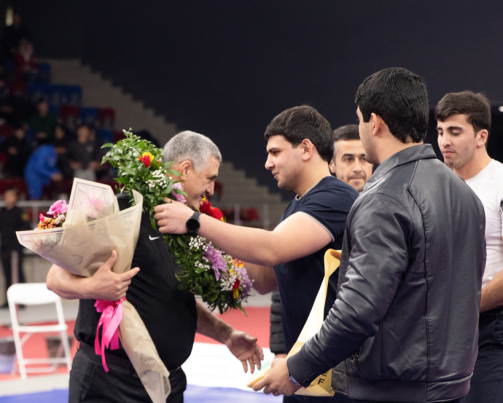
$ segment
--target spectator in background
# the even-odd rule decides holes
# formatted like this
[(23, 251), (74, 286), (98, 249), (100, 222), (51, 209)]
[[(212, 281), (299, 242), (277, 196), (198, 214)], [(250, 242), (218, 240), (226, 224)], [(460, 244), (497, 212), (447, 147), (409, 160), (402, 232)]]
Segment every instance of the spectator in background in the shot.
[[(438, 144), (444, 158), (444, 163), (456, 173), (473, 191), (481, 201), (484, 207), (486, 223), (485, 236), (487, 254), (480, 298), (478, 353), (469, 392), (464, 398), (464, 403), (490, 403), (503, 401), (503, 240), (503, 164), (493, 159), (488, 155), (486, 147), (491, 128), (491, 107), (488, 99), (482, 94), (469, 91), (454, 93), (448, 93), (440, 100), (435, 109), (435, 117), (437, 121)], [(467, 232), (467, 236), (471, 238), (475, 235)]]
[(27, 28), (23, 25), (20, 13), (15, 12), (13, 16), (13, 24), (5, 28), (3, 36), (3, 43), (4, 55), (14, 63), (18, 49), (19, 44), (22, 39), (26, 39), (30, 40), (31, 36)]
[(31, 129), (35, 132), (35, 138), (38, 144), (45, 144), (54, 142), (54, 132), (57, 125), (57, 117), (49, 112), (49, 105), (47, 101), (42, 99), (37, 102), (36, 106), (37, 112), (28, 118), (27, 123)]
[(22, 178), (23, 176), (25, 166), (32, 150), (25, 137), (25, 130), (23, 126), (19, 125), (14, 129), (14, 135), (6, 139), (2, 146), (2, 150), (7, 154), (7, 158), (4, 169), (5, 176), (9, 178)]
[(0, 125), (5, 124), (3, 123), (12, 124), (13, 122), (13, 109), (10, 100), (10, 95), (8, 87), (6, 78), (4, 75), (0, 75)]
[(34, 56), (33, 45), (26, 39), (22, 39), (19, 44), (19, 49), (15, 59), (15, 77), (17, 80), (32, 81), (36, 81), (38, 72), (38, 64)]
[(342, 126), (333, 131), (334, 149), (334, 156), (329, 166), (330, 170), (337, 178), (351, 186), (361, 193), (365, 184), (372, 174), (373, 165), (367, 162), (364, 149), (360, 139), (358, 125), (354, 124)]
[(38, 147), (30, 156), (24, 171), (25, 178), (28, 189), (29, 198), (32, 200), (37, 200), (41, 198), (42, 194), (43, 185), (49, 185), (51, 181), (58, 182), (62, 181), (63, 177), (57, 166), (58, 155), (55, 146), (52, 144), (45, 144)]
[(69, 144), (68, 149), (68, 157), (70, 165), (73, 171), (73, 177), (94, 181), (96, 180), (96, 171), (100, 168), (99, 153), (99, 148), (95, 142), (91, 138), (91, 129), (86, 125), (82, 125), (77, 128), (77, 140)]
[[(22, 269), (23, 265), (23, 248), (18, 241), (15, 232), (30, 229), (29, 223), (23, 219), (23, 215), (21, 209), (16, 206), (17, 200), (17, 190), (13, 188), (5, 191), (3, 197), (6, 206), (0, 209), (0, 229), (1, 243), (0, 250), (2, 263), (5, 279), (5, 292), (12, 284), (12, 252), (16, 251), (18, 255), (18, 263), (17, 267), (18, 275), (18, 280), (21, 284), (25, 282), (24, 274)], [(1, 306), (6, 307), (8, 302)]]
[(73, 179), (73, 174), (68, 157), (68, 144), (67, 133), (62, 126), (58, 125), (55, 130), (55, 139), (54, 144), (56, 152), (58, 155), (57, 169), (58, 168), (62, 174), (64, 179)]

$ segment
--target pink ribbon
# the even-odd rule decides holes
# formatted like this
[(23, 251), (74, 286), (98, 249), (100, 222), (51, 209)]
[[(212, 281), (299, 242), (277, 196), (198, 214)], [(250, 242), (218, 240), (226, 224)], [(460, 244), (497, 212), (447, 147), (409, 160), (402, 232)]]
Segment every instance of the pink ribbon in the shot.
[[(123, 310), (122, 301), (126, 301), (126, 297), (116, 301), (110, 301), (96, 300), (95, 307), (97, 312), (102, 314), (101, 315), (97, 328), (95, 343), (95, 353), (102, 356), (102, 363), (106, 372), (108, 372), (108, 368), (106, 364), (105, 353), (105, 347), (115, 350), (119, 348), (119, 340), (118, 331), (119, 325), (123, 317)], [(99, 329), (103, 324), (102, 335), (102, 340), (100, 346), (99, 333)]]

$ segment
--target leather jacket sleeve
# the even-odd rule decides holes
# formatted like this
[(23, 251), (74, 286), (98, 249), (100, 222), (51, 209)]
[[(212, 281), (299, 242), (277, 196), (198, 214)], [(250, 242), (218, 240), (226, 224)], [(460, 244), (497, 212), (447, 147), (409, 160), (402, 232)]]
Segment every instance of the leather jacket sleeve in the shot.
[(348, 238), (343, 245), (350, 247), (343, 250), (337, 297), (320, 331), (304, 345), (300, 352), (287, 361), (289, 372), (302, 386), (307, 386), (319, 375), (334, 367), (359, 349), (366, 339), (375, 335), (391, 304), (409, 259), (408, 242), (412, 227), (410, 215), (403, 206), (394, 199), (384, 194), (372, 194), (361, 201), (349, 215), (345, 234)]

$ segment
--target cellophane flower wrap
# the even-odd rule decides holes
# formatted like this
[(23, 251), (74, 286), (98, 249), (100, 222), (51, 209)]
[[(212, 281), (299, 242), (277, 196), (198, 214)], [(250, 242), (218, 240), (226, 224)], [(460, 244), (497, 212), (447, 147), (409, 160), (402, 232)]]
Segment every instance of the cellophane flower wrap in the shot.
[[(179, 289), (186, 289), (202, 298), (211, 310), (217, 309), (222, 313), (229, 309), (239, 309), (244, 312), (242, 302), (246, 300), (251, 290), (251, 282), (242, 263), (234, 259), (217, 248), (210, 242), (201, 236), (188, 234), (180, 235), (164, 234), (163, 236), (180, 269), (177, 276), (180, 282)], [(171, 169), (173, 162), (162, 161), (162, 149), (128, 131), (124, 131), (126, 138), (114, 144), (106, 144), (102, 147), (111, 148), (104, 157), (102, 163), (108, 162), (118, 171), (116, 180), (122, 187), (123, 192), (131, 193), (137, 190), (143, 197), (143, 210), (149, 214), (153, 228), (157, 230), (154, 209), (158, 205), (165, 203), (166, 198), (186, 203), (182, 180), (177, 180), (181, 174)], [(219, 209), (211, 206), (210, 202), (204, 200), (198, 207), (203, 214), (207, 214), (216, 219), (224, 219)]]
[[(75, 275), (86, 277), (92, 276), (101, 265), (108, 260), (113, 250), (117, 251), (117, 259), (112, 270), (116, 273), (123, 273), (130, 270), (134, 252), (139, 234), (143, 202), (143, 196), (136, 191), (132, 192), (133, 206), (120, 211), (116, 196), (110, 186), (75, 178), (72, 188), (69, 203), (60, 200), (54, 203), (46, 214), (41, 214), (37, 230), (16, 232), (18, 239), (21, 244), (52, 263)], [(95, 306), (101, 314), (95, 346), (96, 353), (102, 356), (103, 367), (108, 370), (104, 352), (106, 348), (117, 349), (120, 341), (153, 402), (160, 403), (165, 401), (170, 392), (169, 373), (159, 356), (147, 329), (134, 307), (127, 300), (115, 301), (97, 301)]]

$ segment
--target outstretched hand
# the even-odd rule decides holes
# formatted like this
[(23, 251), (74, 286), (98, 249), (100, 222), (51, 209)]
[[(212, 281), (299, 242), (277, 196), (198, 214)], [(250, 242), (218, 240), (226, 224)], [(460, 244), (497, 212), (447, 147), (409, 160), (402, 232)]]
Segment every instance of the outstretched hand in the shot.
[(256, 383), (253, 387), (254, 392), (263, 389), (264, 394), (268, 394), (272, 393), (274, 396), (278, 396), (282, 394), (286, 396), (290, 396), (296, 392), (301, 386), (293, 384), (289, 378), (289, 373), (287, 365), (287, 359), (279, 358), (272, 361), (270, 372), (261, 380)]
[(248, 365), (250, 368), (251, 373), (254, 373), (255, 365), (259, 370), (261, 367), (261, 361), (264, 357), (262, 349), (257, 343), (257, 339), (242, 331), (232, 330), (225, 342), (225, 344), (233, 355), (242, 362), (243, 368), (245, 373), (248, 372)]
[(154, 212), (156, 213), (154, 217), (157, 221), (160, 233), (179, 234), (184, 234), (187, 232), (186, 223), (189, 218), (193, 215), (194, 211), (187, 206), (179, 202), (166, 198), (165, 197), (166, 204), (162, 204), (155, 207)]
[(132, 278), (139, 272), (140, 268), (134, 268), (122, 274), (117, 274), (112, 271), (113, 266), (117, 259), (117, 252), (113, 251), (109, 259), (105, 263), (101, 265), (92, 277), (88, 278), (87, 289), (88, 289), (87, 294), (88, 298), (107, 301), (116, 301), (125, 297)]

